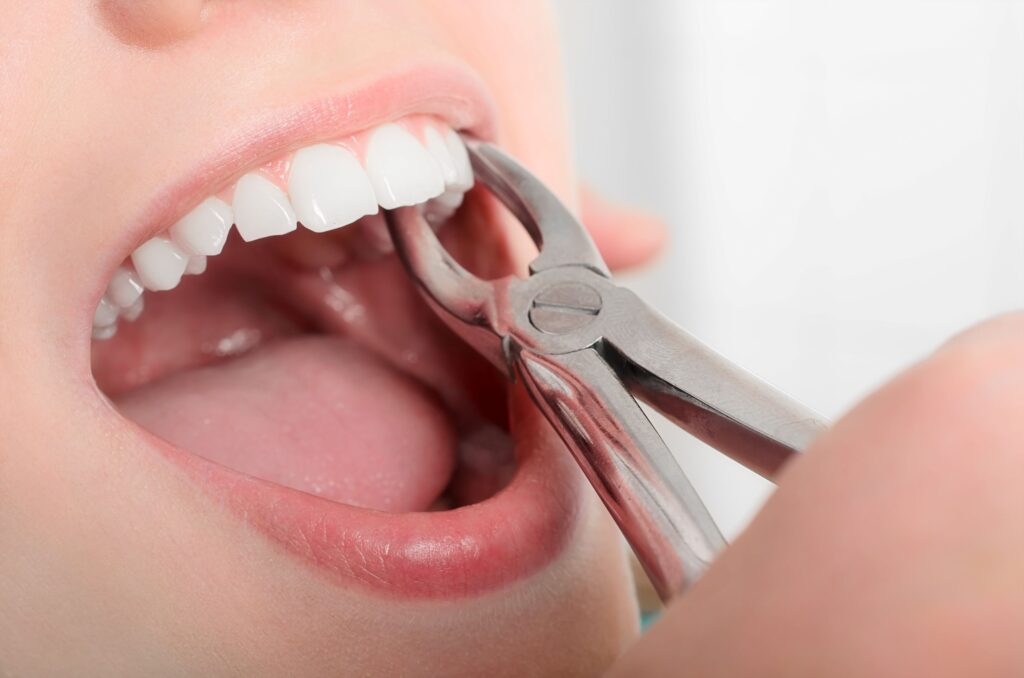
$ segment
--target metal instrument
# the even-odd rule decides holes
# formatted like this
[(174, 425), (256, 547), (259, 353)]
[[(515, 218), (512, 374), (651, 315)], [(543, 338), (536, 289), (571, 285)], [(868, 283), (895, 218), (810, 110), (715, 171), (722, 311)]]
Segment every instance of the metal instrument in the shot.
[(828, 425), (820, 416), (729, 362), (648, 306), (632, 291), (616, 285), (586, 230), (543, 183), (493, 145), (465, 138), (475, 177), (515, 215), (536, 243), (540, 254), (529, 264), (529, 276), (484, 280), (468, 272), (447, 252), (416, 207), (401, 208), (388, 213), (389, 230), (402, 261), (437, 313), (454, 331), (512, 379), (520, 379), (579, 464), (622, 531), (663, 601), (694, 584), (726, 542), (704, 505), (635, 398), (644, 401), (691, 434), (768, 479)]

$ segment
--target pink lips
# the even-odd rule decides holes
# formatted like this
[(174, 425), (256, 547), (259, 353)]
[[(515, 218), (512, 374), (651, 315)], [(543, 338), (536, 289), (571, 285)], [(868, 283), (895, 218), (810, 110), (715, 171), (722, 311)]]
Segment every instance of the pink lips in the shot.
[[(290, 552), (342, 582), (388, 594), (409, 597), (447, 598), (484, 593), (535, 573), (552, 561), (572, 538), (579, 516), (586, 481), (522, 391), (510, 394), (517, 463), (515, 475), (506, 487), (485, 501), (445, 512), (389, 513), (339, 503), (237, 472), (151, 437), (152, 445), (180, 465), (220, 502), (234, 510), (241, 519)], [(493, 138), (493, 106), (479, 82), (462, 68), (435, 66), (399, 72), (330, 99), (305, 105), (284, 116), (246, 126), (251, 132), (223, 145), (228, 151), (213, 156), (198, 172), (165, 190), (124, 244), (125, 251), (174, 220), (200, 196), (253, 165), (285, 149), (351, 132), (410, 113), (434, 114), (456, 128), (469, 129), (486, 138)]]
[(163, 446), (164, 451), (253, 526), (291, 552), (347, 583), (403, 597), (450, 598), (481, 593), (509, 584), (541, 569), (562, 551), (577, 524), (584, 482), (571, 458), (552, 437), (522, 391), (512, 394), (518, 470), (509, 485), (496, 495), (480, 503), (444, 512), (392, 514), (344, 505), (240, 474), (175, 448)]

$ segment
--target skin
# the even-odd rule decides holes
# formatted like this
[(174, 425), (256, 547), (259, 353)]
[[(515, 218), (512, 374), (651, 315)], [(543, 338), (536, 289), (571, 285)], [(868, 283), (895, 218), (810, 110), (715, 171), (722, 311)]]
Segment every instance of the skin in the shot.
[[(451, 601), (405, 601), (341, 587), (249, 531), (161, 458), (103, 403), (88, 374), (90, 277), (166, 179), (186, 172), (241, 111), (282, 101), (344, 78), (360, 64), (448, 53), (468, 63), (489, 85), (502, 118), (505, 144), (572, 204), (575, 200), (551, 23), (543, 3), (244, 1), (0, 2), (0, 101), (0, 159), (9, 170), (0, 186), (0, 398), (0, 675), (594, 675), (635, 640), (635, 611), (614, 528), (592, 501), (573, 543), (553, 566), (528, 579), (487, 595)], [(866, 400), (786, 470), (769, 505), (693, 590), (670, 607), (661, 621), (617, 662), (610, 675), (1017, 675), (1024, 665), (1018, 640), (1024, 621), (1021, 441), (1024, 427), (1017, 411), (1024, 387), (1024, 317), (995, 320), (958, 338)], [(650, 218), (588, 198), (583, 200), (582, 213), (611, 264), (626, 265), (645, 260), (664, 233)]]
[[(458, 60), (477, 73), (491, 91), (506, 146), (573, 205), (576, 201), (556, 60), (556, 38), (547, 6), (539, 2), (475, 4), (435, 1), (182, 2), (65, 0), (39, 3), (1, 2), (0, 159), (10, 169), (0, 187), (0, 327), (0, 561), (0, 675), (593, 675), (608, 665), (637, 635), (636, 605), (617, 532), (594, 498), (587, 499), (571, 541), (552, 563), (531, 576), (488, 593), (450, 600), (410, 600), (340, 583), (256, 533), (162, 456), (102, 399), (90, 376), (88, 327), (105, 271), (125, 246), (126, 230), (173, 178), (186, 176), (250, 114), (314, 95), (365, 71), (441, 57)], [(655, 227), (644, 246), (613, 247), (610, 256), (620, 264), (643, 259), (661, 236)], [(550, 434), (523, 427), (527, 445), (552, 445)], [(587, 208), (605, 227), (600, 206)]]
[(1020, 676), (1024, 662), (1019, 636), (1024, 626), (1024, 521), (1022, 441), (1024, 434), (1019, 405), (1024, 399), (1024, 314), (995, 319), (964, 333), (865, 400), (782, 474), (777, 492), (747, 530), (684, 598), (679, 600), (608, 675), (679, 676), (678, 666), (697, 676)]

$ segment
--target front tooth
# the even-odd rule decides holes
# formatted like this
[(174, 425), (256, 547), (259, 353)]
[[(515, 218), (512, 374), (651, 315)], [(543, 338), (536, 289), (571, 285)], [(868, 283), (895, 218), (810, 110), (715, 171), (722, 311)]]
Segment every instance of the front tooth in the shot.
[(247, 242), (266, 237), (284, 234), (296, 230), (296, 215), (285, 194), (274, 184), (260, 175), (251, 173), (243, 176), (236, 184), (233, 201), (233, 209), (236, 226), (241, 237)]
[(190, 257), (186, 267), (185, 274), (198, 275), (204, 273), (207, 267), (207, 256), (203, 255), (195, 255)]
[(195, 208), (170, 228), (170, 237), (184, 251), (192, 255), (220, 255), (226, 241), (233, 218), (231, 207), (223, 201), (214, 197), (210, 197)]
[(120, 307), (106, 296), (103, 296), (100, 300), (94, 313), (93, 323), (94, 327), (103, 327), (116, 323), (120, 311)]
[(377, 128), (371, 133), (366, 152), (366, 169), (380, 206), (389, 209), (421, 203), (444, 192), (444, 180), (438, 165), (422, 145), (406, 130), (393, 122)]
[(148, 289), (156, 291), (170, 290), (176, 287), (185, 271), (189, 257), (167, 238), (157, 236), (139, 246), (131, 255), (132, 262), (140, 281)]
[(464, 192), (469, 190), (474, 185), (474, 176), (470, 160), (464, 143), (460, 136), (452, 129), (448, 129), (445, 135), (446, 144), (456, 168), (456, 180), (451, 184), (451, 188)]
[(316, 232), (323, 232), (347, 225), (364, 216), (377, 213), (378, 207), (374, 190), (366, 173), (354, 155), (337, 145), (318, 144), (300, 150), (295, 155), (292, 163), (288, 186), (289, 197), (299, 220), (307, 228)]
[(124, 267), (119, 267), (115, 272), (107, 289), (106, 296), (121, 308), (126, 308), (132, 305), (143, 293), (143, 285), (134, 271)]
[(434, 127), (427, 127), (424, 134), (425, 147), (440, 167), (445, 184), (450, 186), (456, 183), (459, 177), (455, 163), (446, 143), (439, 132)]

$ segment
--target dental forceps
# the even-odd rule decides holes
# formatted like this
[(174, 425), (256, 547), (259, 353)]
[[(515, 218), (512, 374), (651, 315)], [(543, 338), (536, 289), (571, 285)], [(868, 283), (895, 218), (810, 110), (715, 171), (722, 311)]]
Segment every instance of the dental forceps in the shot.
[(468, 272), (446, 250), (416, 207), (400, 208), (387, 213), (388, 226), (400, 258), (436, 313), (461, 337), (511, 379), (520, 381), (573, 455), (623, 533), (663, 601), (693, 585), (726, 543), (714, 520), (637, 401), (641, 399), (688, 432), (768, 479), (828, 425), (818, 415), (724, 359), (644, 303), (634, 292), (616, 285), (589, 235), (563, 204), (535, 177), (493, 145), (465, 137), (475, 177), (523, 224), (540, 251), (529, 265), (529, 276), (484, 280)]

